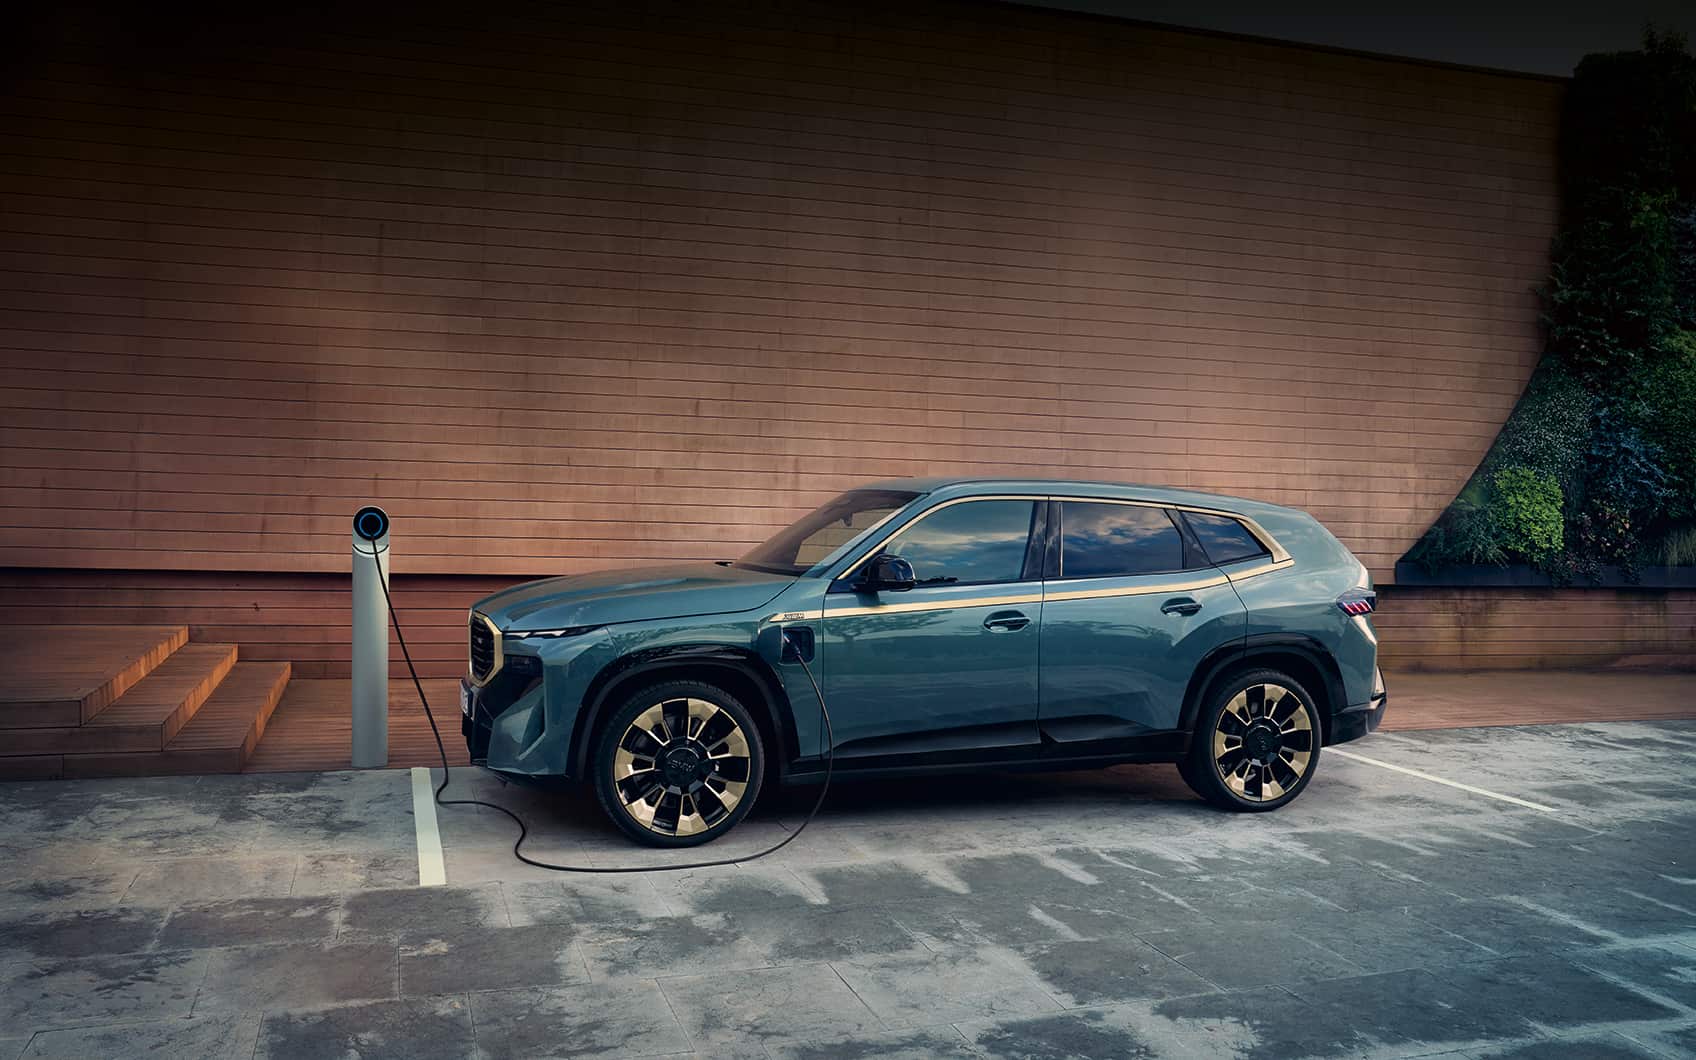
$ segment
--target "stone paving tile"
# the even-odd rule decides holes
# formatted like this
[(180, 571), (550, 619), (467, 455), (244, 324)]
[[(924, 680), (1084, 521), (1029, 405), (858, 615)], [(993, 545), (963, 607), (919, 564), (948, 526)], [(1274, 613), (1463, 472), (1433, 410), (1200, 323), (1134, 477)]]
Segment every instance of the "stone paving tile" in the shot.
[(1400, 911), (1387, 910), (1319, 917), (1303, 922), (1300, 929), (1305, 937), (1348, 960), (1369, 973), (1418, 968), (1436, 968), (1467, 962), (1498, 959), (1499, 955), (1462, 937)]
[(954, 1027), (945, 1026), (881, 1032), (838, 1038), (824, 1038), (795, 1041), (766, 1043), (766, 1052), (775, 1060), (909, 1060), (982, 1060), (983, 1054), (973, 1048)]
[(1515, 1045), (1504, 1048), (1472, 1049), (1470, 1056), (1479, 1060), (1664, 1060), (1663, 1054), (1621, 1035), (1610, 1033), (1603, 1035), (1540, 1041)]
[(590, 985), (536, 990), (515, 990), (469, 995), (481, 1056), (486, 1060), (552, 1057), (636, 1057), (688, 1053), (692, 1044), (654, 980), (614, 980)]
[(1229, 926), (1226, 930), (1205, 933), (1187, 929), (1139, 932), (1140, 937), (1207, 980), (1225, 989), (1241, 989), (1358, 974), (1365, 970), (1358, 965), (1308, 939), (1300, 929), (1273, 923), (1248, 922)]
[(415, 850), (401, 853), (309, 853), (298, 856), (290, 896), (303, 897), (335, 894), (356, 891), (412, 887), (418, 885), (418, 863)]
[(891, 1028), (923, 1026), (998, 1016), (1030, 1014), (1058, 1010), (1061, 1006), (1034, 977), (1007, 959), (990, 954), (947, 954), (900, 955), (838, 962), (832, 965), (848, 985), (883, 1022)]
[(1070, 1007), (1214, 992), (1218, 988), (1147, 943), (1131, 937), (1057, 942), (1021, 947), (1018, 951), (1054, 997)]
[(252, 898), (180, 906), (173, 910), (160, 933), (158, 945), (165, 949), (199, 949), (273, 943), (329, 942), (336, 937), (338, 901), (327, 898)]
[(547, 881), (503, 883), (509, 917), (514, 925), (537, 923), (568, 923), (587, 927), (629, 924), (672, 915), (672, 910), (649, 879), (641, 876), (575, 879), (561, 879), (556, 875)]
[(891, 912), (870, 907), (818, 908), (806, 913), (790, 909), (767, 911), (754, 904), (736, 913), (713, 913), (655, 919), (595, 930), (585, 950), (594, 974), (645, 977), (694, 974), (712, 966), (728, 969), (829, 961), (871, 954), (927, 952), (923, 942), (903, 927)]
[(1690, 944), (1635, 945), (1590, 949), (1567, 954), (1567, 959), (1584, 969), (1592, 970), (1617, 981), (1622, 981), (1696, 1010), (1696, 934)]
[(405, 940), (428, 939), (436, 934), (479, 926), (505, 927), (510, 924), (502, 888), (497, 882), (467, 888), (451, 887), (410, 888), (360, 892), (347, 895), (344, 900), (339, 938), (346, 940), (377, 938)]
[(1517, 1012), (1524, 1018), (1548, 1028), (1570, 1028), (1589, 1023), (1618, 1023), (1634, 1020), (1665, 1019), (1678, 1015), (1675, 1011), (1566, 960), (1541, 956), (1471, 964), (1444, 970), (1444, 979), (1461, 991), (1467, 1005), (1484, 1008), (1495, 1006)]
[(102, 1057), (150, 1056), (178, 1060), (224, 1060), (231, 1057), (251, 1057), (258, 1037), (261, 1014), (254, 1012), (240, 1012), (210, 1016), (124, 1023), (119, 1025), (43, 1032), (35, 1036), (23, 1054), (25, 1060), (85, 1060)]
[[(1014, 947), (1055, 941), (1121, 937), (1154, 925), (1182, 923), (1186, 930), (1204, 928), (1207, 923), (1185, 912), (1153, 920), (1127, 912), (1115, 903), (1077, 905), (1051, 899), (1039, 892), (1023, 899), (1008, 899), (998, 896), (967, 900), (958, 898), (921, 903), (930, 912), (928, 917), (904, 905), (892, 907), (904, 922), (922, 925), (915, 928), (931, 939), (975, 939), (991, 945)], [(953, 920), (959, 927), (953, 931), (934, 917), (938, 915)]]
[(475, 926), (454, 928), (425, 938), (422, 934), (400, 944), (400, 988), (403, 996), (411, 997), (524, 987), (539, 987), (588, 982), (589, 976), (582, 949), (572, 928), (564, 925), (529, 925), (515, 928)]
[(0, 921), (0, 961), (33, 958), (75, 957), (138, 952), (150, 948), (165, 920), (164, 911), (147, 909), (109, 909), (89, 912), (40, 913), (32, 917)]
[(724, 914), (705, 914), (697, 916), (659, 918), (634, 926), (599, 930), (582, 948), (593, 979), (640, 978), (696, 974), (708, 968), (727, 973), (767, 967), (771, 964), (770, 948), (740, 932), (741, 921)]
[(208, 968), (208, 955), (189, 951), (177, 951), (27, 962), (0, 966), (0, 1027), (42, 1030), (79, 1025), (188, 1015)]
[(1155, 1003), (1145, 1020), (1183, 1042), (1188, 1054), (1199, 1057), (1230, 1056), (1238, 1060), (1281, 1060), (1292, 1057), (1351, 1055), (1342, 1045), (1354, 1038), (1346, 1023), (1341, 1028), (1321, 1022), (1313, 1008), (1281, 987), (1263, 987), (1171, 999)]
[(1432, 972), (1399, 972), (1295, 985), (1289, 988), (1311, 1006), (1320, 1022), (1351, 1027), (1357, 1032), (1385, 1042), (1465, 1042), (1495, 1038), (1532, 1036), (1588, 1023), (1667, 1019), (1678, 1013), (1565, 961), (1545, 956), (1472, 963)]
[(1109, 1008), (1076, 1010), (1056, 1014), (962, 1022), (958, 1028), (978, 1057), (1026, 1060), (1068, 1060), (1082, 1057), (1121, 1060), (1147, 1060), (1168, 1055), (1203, 1057), (1233, 1055), (1229, 1048), (1172, 1053), (1156, 1052), (1145, 1037), (1143, 1014), (1128, 1015), (1122, 1011)]
[(910, 857), (862, 865), (820, 867), (810, 870), (806, 877), (832, 907), (869, 904), (882, 905), (906, 901), (938, 898), (965, 893), (969, 889), (940, 858)]
[(269, 1011), (265, 1015), (253, 1057), (280, 1060), (340, 1057), (403, 1058), (407, 1060), (469, 1060), (477, 1055), (469, 1006), (464, 995), (421, 999), (388, 1000), (320, 1008), (309, 1011)]
[(652, 879), (653, 887), (673, 915), (745, 911), (752, 908), (783, 910), (805, 910), (825, 904), (819, 892), (790, 870), (762, 864), (752, 866), (724, 866), (708, 869), (656, 874)]
[(209, 970), (195, 1012), (310, 1007), (352, 1001), (398, 998), (398, 952), (393, 942), (354, 942), (330, 945), (261, 946), (211, 951)]
[(110, 867), (84, 875), (45, 874), (25, 879), (14, 879), (0, 882), (0, 918), (10, 918), (16, 914), (40, 915), (46, 913), (97, 910), (115, 906), (136, 877), (139, 867)]
[(204, 857), (155, 862), (143, 865), (120, 901), (126, 905), (174, 906), (186, 902), (205, 902), (223, 899), (266, 897), (282, 898), (289, 896), (296, 867), (296, 858), (284, 857)]
[(1565, 951), (1581, 947), (1591, 947), (1608, 940), (1565, 921), (1503, 900), (1480, 899), (1454, 901), (1440, 908), (1412, 910), (1414, 916), (1505, 957)]
[(852, 1036), (884, 1029), (877, 1018), (829, 965), (817, 964), (753, 970), (730, 976), (716, 970), (700, 975), (661, 978), (659, 985), (692, 1045), (757, 1049), (761, 1040)]

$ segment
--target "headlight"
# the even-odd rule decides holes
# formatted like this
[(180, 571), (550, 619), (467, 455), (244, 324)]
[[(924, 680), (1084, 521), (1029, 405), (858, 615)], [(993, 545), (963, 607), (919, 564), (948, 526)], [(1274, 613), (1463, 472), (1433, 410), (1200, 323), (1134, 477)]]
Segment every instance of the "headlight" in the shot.
[(503, 635), (508, 639), (554, 639), (574, 637), (588, 633), (601, 628), (593, 626), (585, 626), (546, 630), (522, 631), (509, 631)]

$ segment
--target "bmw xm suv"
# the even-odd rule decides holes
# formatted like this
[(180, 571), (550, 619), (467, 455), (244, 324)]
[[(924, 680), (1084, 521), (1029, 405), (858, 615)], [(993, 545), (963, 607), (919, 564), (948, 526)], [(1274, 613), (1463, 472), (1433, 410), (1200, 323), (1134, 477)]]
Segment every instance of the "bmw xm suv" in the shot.
[[(1387, 704), (1370, 617), (1376, 599), (1365, 567), (1309, 514), (1271, 504), (1174, 490), (1084, 482), (946, 479), (888, 481), (845, 492), (736, 560), (559, 577), (519, 585), (478, 602), (469, 614), (469, 674), (461, 684), (462, 727), (473, 761), (513, 778), (569, 778), (591, 784), (615, 825), (638, 841), (659, 846), (697, 845), (726, 833), (747, 813), (764, 784), (818, 780), (830, 755), (837, 777), (964, 769), (1097, 767), (1124, 762), (1172, 761), (1200, 796), (1231, 811), (1270, 811), (1296, 798), (1313, 777), (1323, 748), (1376, 730)], [(824, 694), (835, 742), (828, 748), (818, 699), (802, 661)]]

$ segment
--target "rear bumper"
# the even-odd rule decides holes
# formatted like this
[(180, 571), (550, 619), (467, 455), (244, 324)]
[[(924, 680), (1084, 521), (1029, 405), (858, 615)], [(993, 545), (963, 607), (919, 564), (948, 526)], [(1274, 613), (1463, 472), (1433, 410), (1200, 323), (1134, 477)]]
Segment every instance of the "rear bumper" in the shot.
[(1361, 738), (1378, 729), (1387, 708), (1388, 698), (1381, 671), (1375, 673), (1374, 694), (1368, 702), (1352, 706), (1335, 714), (1332, 719), (1328, 743), (1332, 745), (1349, 742)]

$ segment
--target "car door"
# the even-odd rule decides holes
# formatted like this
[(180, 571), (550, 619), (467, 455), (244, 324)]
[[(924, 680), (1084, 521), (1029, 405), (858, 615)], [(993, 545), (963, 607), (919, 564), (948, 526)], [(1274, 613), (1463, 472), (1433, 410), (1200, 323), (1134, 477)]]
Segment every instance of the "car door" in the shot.
[(948, 502), (921, 515), (874, 551), (906, 559), (913, 566), (915, 586), (906, 592), (868, 592), (857, 589), (859, 564), (824, 596), (821, 651), (838, 759), (936, 755), (950, 757), (1037, 744), (1038, 646), (1042, 608), (1041, 571), (1045, 499), (997, 496)]
[(1177, 728), (1186, 686), (1201, 659), (1216, 646), (1246, 636), (1246, 610), (1223, 572), (1212, 566), (1187, 529), (1168, 509), (1155, 505), (1091, 499), (1063, 499), (1053, 502), (1050, 517), (1057, 556), (1049, 561), (1051, 577), (1046, 581), (1040, 644), (1040, 729), (1045, 736), (1061, 744), (1136, 738)]

